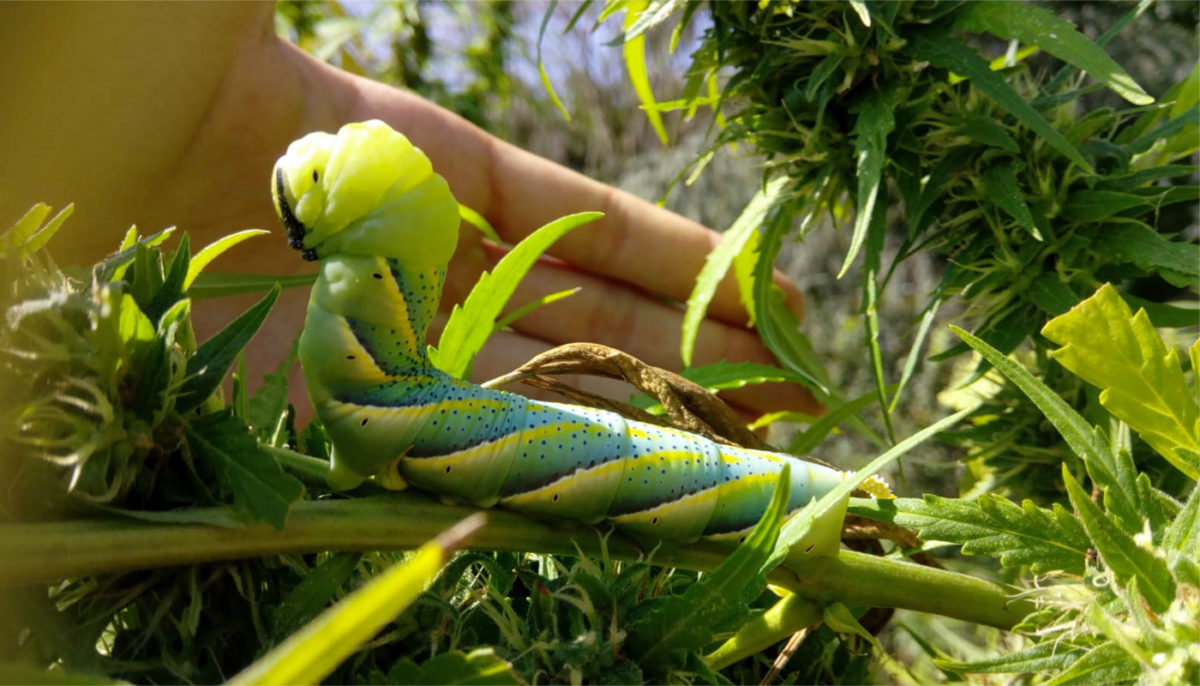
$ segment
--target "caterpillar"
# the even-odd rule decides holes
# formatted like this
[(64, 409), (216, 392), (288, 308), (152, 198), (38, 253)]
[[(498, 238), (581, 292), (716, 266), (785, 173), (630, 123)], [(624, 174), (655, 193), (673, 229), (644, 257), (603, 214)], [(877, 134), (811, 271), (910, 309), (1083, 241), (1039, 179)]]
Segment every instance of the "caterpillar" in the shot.
[(720, 445), (694, 434), (625, 419), (614, 413), (575, 405), (535, 401), (515, 394), (483, 388), (445, 374), (430, 363), (425, 351), (425, 333), (438, 305), (446, 267), (457, 243), (458, 206), (445, 180), (433, 171), (429, 159), (404, 136), (377, 120), (345, 125), (337, 134), (312, 133), (292, 143), (274, 167), (272, 181), (275, 207), (292, 246), (307, 260), (319, 260), (319, 273), (310, 297), (298, 351), (310, 399), (332, 443), (330, 483), (336, 488), (350, 488), (369, 476), (387, 474), (417, 488), (483, 507), (497, 506), (532, 515), (595, 523), (606, 520), (623, 531), (682, 543), (702, 537), (733, 537), (750, 528), (763, 513), (785, 464), (791, 464), (790, 510), (833, 489), (847, 474), (781, 454)]

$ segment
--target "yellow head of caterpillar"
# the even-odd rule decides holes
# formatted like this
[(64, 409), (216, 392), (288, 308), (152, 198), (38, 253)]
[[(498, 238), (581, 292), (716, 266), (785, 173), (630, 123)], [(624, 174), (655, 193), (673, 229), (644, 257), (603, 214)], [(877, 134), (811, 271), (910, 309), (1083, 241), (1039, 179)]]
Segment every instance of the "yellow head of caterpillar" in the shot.
[(429, 159), (404, 136), (379, 120), (344, 125), (336, 134), (314, 132), (292, 143), (274, 167), (272, 178), (273, 197), (277, 213), (288, 230), (290, 244), (309, 260), (335, 255), (393, 257), (420, 269), (446, 265), (457, 243), (458, 206), (444, 179), (433, 171)]

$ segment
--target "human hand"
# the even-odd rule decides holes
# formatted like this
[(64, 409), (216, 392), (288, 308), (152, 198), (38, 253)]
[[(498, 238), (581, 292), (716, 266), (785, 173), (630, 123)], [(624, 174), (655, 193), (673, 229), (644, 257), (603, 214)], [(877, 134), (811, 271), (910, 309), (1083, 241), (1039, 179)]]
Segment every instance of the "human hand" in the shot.
[[(0, 84), (13, 106), (0, 113), (0, 148), (10, 152), (0, 176), (0, 216), (17, 216), (35, 201), (76, 202), (78, 209), (54, 247), (61, 262), (89, 262), (111, 249), (131, 222), (149, 231), (177, 223), (198, 246), (243, 227), (276, 227), (266, 182), (272, 165), (291, 140), (313, 130), (331, 131), (348, 122), (379, 117), (406, 134), (430, 156), (460, 201), (485, 215), (504, 241), (513, 243), (548, 221), (576, 211), (601, 210), (606, 217), (565, 237), (533, 271), (512, 299), (515, 306), (547, 293), (581, 285), (578, 294), (516, 321), (511, 332), (498, 333), (475, 362), (476, 381), (497, 376), (550, 346), (575, 341), (603, 342), (659, 366), (677, 369), (682, 303), (718, 235), (693, 222), (500, 141), (457, 116), (411, 94), (350, 75), (315, 60), (274, 36), (272, 4), (144, 4), (89, 6), (38, 4), (5, 7), (0, 22), (0, 56), (9, 64), (37, 63), (47, 67), (39, 73), (11, 70)], [(696, 363), (720, 360), (770, 362), (773, 358), (749, 329), (730, 278), (718, 288), (696, 345)], [(303, 320), (306, 292), (287, 291), (248, 352), (249, 367), (266, 372), (282, 359)], [(464, 297), (483, 270), (491, 268), (502, 252), (465, 227), (449, 275), (443, 310)], [(223, 255), (219, 270), (294, 274), (308, 269), (279, 240), (259, 240)], [(785, 409), (815, 412), (818, 406), (802, 387), (777, 384), (729, 392), (728, 399), (748, 413)], [(229, 322), (252, 298), (199, 303), (194, 315), (201, 338)], [(778, 277), (791, 308), (800, 314), (803, 300), (788, 280)], [(298, 373), (293, 378), (297, 407), (307, 410)], [(582, 383), (592, 391), (608, 382), (589, 380)]]

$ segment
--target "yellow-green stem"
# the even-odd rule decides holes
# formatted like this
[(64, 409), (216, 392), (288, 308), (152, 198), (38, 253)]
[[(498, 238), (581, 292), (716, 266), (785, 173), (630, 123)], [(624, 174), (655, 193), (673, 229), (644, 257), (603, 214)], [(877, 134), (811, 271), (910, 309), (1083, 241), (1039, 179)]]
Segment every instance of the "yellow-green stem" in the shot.
[[(329, 550), (395, 550), (415, 548), (473, 511), (470, 507), (444, 505), (421, 494), (407, 493), (379, 497), (301, 502), (290, 512), (287, 529), (281, 532), (264, 523), (228, 528), (188, 523), (158, 523), (119, 518), (0, 525), (0, 586), (13, 586), (82, 576), (261, 556)], [(771, 573), (768, 581), (818, 603), (837, 601), (857, 605), (890, 606), (935, 613), (1003, 628), (1011, 627), (1032, 609), (1028, 601), (1012, 601), (1014, 589), (963, 575), (843, 550), (837, 558), (802, 559), (797, 554)], [(591, 527), (550, 525), (509, 512), (494, 510), (487, 512), (488, 522), (472, 541), (476, 549), (539, 552), (569, 555), (601, 553), (601, 534)], [(713, 569), (728, 556), (728, 548), (705, 542), (654, 552), (654, 563), (696, 570)], [(607, 541), (608, 554), (618, 559), (638, 559), (651, 548), (614, 534)], [(229, 511), (211, 512), (230, 518)]]

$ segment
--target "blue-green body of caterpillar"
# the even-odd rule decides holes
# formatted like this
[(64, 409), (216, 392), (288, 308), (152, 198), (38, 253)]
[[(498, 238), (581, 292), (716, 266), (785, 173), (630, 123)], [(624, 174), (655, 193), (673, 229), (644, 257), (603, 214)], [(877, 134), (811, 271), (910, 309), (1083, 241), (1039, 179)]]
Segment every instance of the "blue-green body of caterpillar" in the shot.
[(790, 510), (829, 491), (842, 481), (844, 473), (781, 454), (724, 446), (689, 433), (628, 420), (611, 412), (535, 400), (470, 384), (442, 373), (426, 358), (424, 337), (439, 300), (445, 268), (455, 246), (459, 219), (455, 200), (423, 154), (385, 124), (373, 121), (345, 126), (337, 135), (312, 134), (294, 143), (276, 165), (273, 182), (276, 205), (294, 247), (321, 263), (300, 342), (300, 355), (311, 400), (334, 445), (331, 483), (349, 486), (372, 475), (398, 475), (413, 486), (484, 507), (499, 506), (534, 515), (591, 522), (608, 520), (624, 530), (669, 540), (687, 541), (702, 537), (735, 536), (752, 526), (763, 513), (785, 464), (791, 465)]

